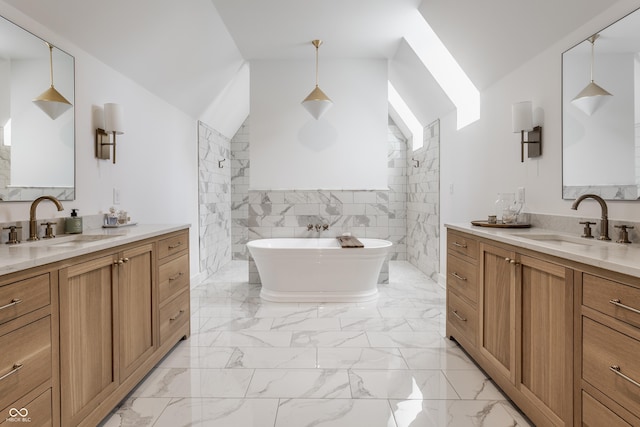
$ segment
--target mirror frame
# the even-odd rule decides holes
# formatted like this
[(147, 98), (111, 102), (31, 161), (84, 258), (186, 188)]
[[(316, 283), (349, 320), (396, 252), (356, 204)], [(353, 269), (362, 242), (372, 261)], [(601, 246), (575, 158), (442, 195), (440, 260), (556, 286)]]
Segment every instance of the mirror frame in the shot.
[[(567, 119), (565, 109), (569, 106), (570, 100), (566, 99), (564, 95), (565, 83), (565, 55), (573, 49), (588, 41), (593, 34), (590, 34), (588, 37), (572, 46), (566, 50), (561, 54), (561, 143), (562, 184), (561, 188), (563, 200), (573, 200), (583, 194), (589, 193), (598, 195), (607, 200), (633, 201), (640, 200), (640, 184), (621, 184), (599, 185), (569, 186), (565, 185), (566, 177), (565, 177), (567, 157), (565, 151), (568, 142), (566, 140), (566, 123)], [(599, 34), (614, 26), (632, 15), (637, 14), (640, 19), (640, 8), (637, 8), (594, 33)], [(598, 43), (596, 40), (595, 49), (595, 59), (594, 63), (598, 64)], [(638, 31), (638, 39), (640, 39), (640, 28)], [(594, 80), (598, 81), (596, 73)], [(636, 139), (639, 137), (636, 132)]]
[[(66, 187), (50, 186), (18, 187), (12, 190), (12, 187), (0, 187), (0, 202), (30, 202), (43, 195), (52, 195), (62, 201), (73, 201), (76, 197), (77, 174), (76, 153), (76, 113), (75, 109), (76, 99), (75, 58), (74, 56), (51, 43), (53, 47), (54, 73), (54, 84), (60, 80), (60, 73), (56, 73), (56, 65), (55, 67), (56, 54), (64, 54), (70, 62), (70, 73), (66, 75), (67, 85), (73, 90), (64, 93), (64, 95), (72, 104), (71, 112), (65, 112), (62, 117), (66, 114), (71, 114), (70, 125), (70, 129), (67, 129), (67, 137), (61, 139), (62, 143), (71, 147), (72, 161), (67, 163), (73, 165), (73, 177), (71, 187)], [(36, 42), (41, 42), (43, 47), (43, 59), (46, 55), (46, 62), (49, 66), (49, 50), (47, 46), (48, 41), (12, 21), (4, 16), (0, 15), (0, 19), (8, 26), (14, 25), (16, 32), (22, 32), (25, 37), (31, 38)], [(42, 90), (47, 89), (49, 71), (47, 66), (47, 79), (43, 81)], [(50, 120), (44, 112), (38, 111)], [(40, 93), (34, 93), (34, 99), (35, 97)]]

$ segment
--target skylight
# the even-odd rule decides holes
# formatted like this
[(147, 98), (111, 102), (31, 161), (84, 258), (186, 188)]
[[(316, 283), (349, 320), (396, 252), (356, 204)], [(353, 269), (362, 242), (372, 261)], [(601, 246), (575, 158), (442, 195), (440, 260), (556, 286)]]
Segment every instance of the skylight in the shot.
[(405, 128), (411, 133), (412, 139), (412, 146), (414, 151), (422, 147), (423, 145), (423, 127), (406, 103), (395, 89), (390, 81), (388, 83), (388, 100), (392, 107), (403, 123), (396, 123), (400, 126), (404, 125)]
[(480, 118), (480, 99), (479, 92), (421, 14), (416, 10), (413, 16), (414, 21), (407, 26), (408, 31), (405, 37), (406, 41), (457, 108), (457, 129), (460, 129)]

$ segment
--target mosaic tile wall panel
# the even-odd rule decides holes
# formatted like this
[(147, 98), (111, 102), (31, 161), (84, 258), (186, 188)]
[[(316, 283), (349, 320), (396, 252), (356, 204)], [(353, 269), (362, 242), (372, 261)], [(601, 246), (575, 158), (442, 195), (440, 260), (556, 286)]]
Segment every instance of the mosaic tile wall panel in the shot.
[(231, 260), (231, 189), (230, 140), (204, 123), (199, 122), (198, 135), (199, 160), (198, 164), (199, 174), (199, 233), (200, 271), (210, 275)]

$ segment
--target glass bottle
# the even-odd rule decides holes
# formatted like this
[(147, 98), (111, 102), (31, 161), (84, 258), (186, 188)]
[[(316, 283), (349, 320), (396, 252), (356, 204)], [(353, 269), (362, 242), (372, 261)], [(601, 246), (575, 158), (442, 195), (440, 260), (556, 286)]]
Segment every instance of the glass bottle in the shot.
[(511, 216), (510, 211), (512, 206), (515, 202), (515, 193), (498, 193), (497, 201), (496, 199), (495, 204), (495, 213), (498, 223), (505, 223), (505, 209), (508, 222), (513, 222)]

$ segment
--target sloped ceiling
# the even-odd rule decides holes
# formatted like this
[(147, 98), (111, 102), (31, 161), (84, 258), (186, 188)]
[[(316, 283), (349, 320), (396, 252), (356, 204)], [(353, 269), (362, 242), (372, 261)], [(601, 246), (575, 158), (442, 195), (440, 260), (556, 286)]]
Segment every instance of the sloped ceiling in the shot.
[(367, 57), (390, 59), (390, 79), (420, 120), (427, 120), (453, 108), (451, 104), (425, 68), (403, 40), (403, 17), (418, 8), (479, 90), (485, 88), (609, 7), (618, 0), (454, 0), (322, 0), (192, 0), (186, 1), (164, 0), (1, 0), (30, 16), (193, 117), (197, 117), (211, 105), (233, 78), (246, 60), (257, 58), (308, 58), (314, 54), (309, 43), (314, 38), (323, 38), (322, 57), (362, 58)]

